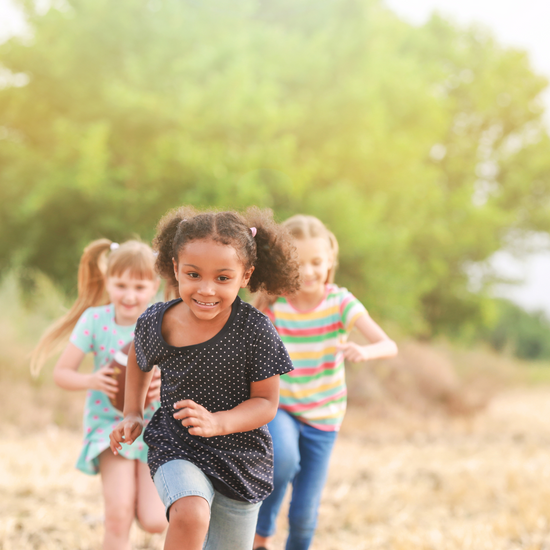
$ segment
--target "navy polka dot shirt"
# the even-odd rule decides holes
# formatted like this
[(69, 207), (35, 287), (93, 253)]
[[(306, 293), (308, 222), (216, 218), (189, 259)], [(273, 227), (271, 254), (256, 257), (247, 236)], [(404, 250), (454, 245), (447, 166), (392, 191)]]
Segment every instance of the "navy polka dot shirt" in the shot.
[(183, 459), (192, 462), (208, 476), (217, 491), (233, 499), (255, 503), (264, 499), (272, 492), (273, 460), (272, 442), (266, 425), (251, 431), (207, 438), (190, 434), (180, 421), (173, 418), (175, 401), (191, 399), (211, 412), (230, 410), (250, 398), (250, 383), (263, 380), (293, 370), (290, 358), (270, 320), (252, 306), (237, 297), (232, 306), (230, 317), (221, 331), (208, 341), (195, 345), (180, 347), (171, 346), (162, 338), (161, 327), (165, 311), (182, 300), (153, 304), (139, 318), (136, 326), (134, 343), (138, 366), (145, 372), (157, 364), (161, 371), (161, 406), (155, 413), (145, 431), (144, 441), (149, 445), (148, 460), (152, 477), (161, 465), (172, 460)]

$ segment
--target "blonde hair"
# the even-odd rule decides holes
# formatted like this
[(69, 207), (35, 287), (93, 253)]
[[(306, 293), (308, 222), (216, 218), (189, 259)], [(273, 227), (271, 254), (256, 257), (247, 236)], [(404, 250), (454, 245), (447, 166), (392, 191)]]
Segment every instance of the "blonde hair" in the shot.
[[(322, 238), (326, 239), (333, 256), (332, 259), (332, 265), (327, 274), (327, 278), (325, 283), (334, 283), (335, 274), (338, 264), (339, 245), (335, 236), (318, 218), (308, 215), (298, 214), (289, 218), (281, 224), (290, 234), (295, 239), (301, 240), (309, 238)], [(276, 298), (263, 293), (258, 293), (253, 301), (253, 305), (258, 309), (262, 311), (266, 310), (269, 306), (275, 302)]]
[(105, 283), (107, 278), (111, 276), (120, 276), (129, 269), (131, 276), (137, 279), (147, 279), (154, 280), (157, 276), (154, 266), (156, 258), (152, 250), (148, 245), (137, 240), (129, 240), (115, 248), (109, 239), (98, 239), (89, 244), (85, 249), (79, 263), (78, 276), (78, 297), (68, 312), (55, 322), (45, 331), (31, 355), (30, 369), (33, 376), (37, 376), (47, 359), (57, 351), (64, 342), (85, 310), (91, 307), (108, 304), (108, 299)]

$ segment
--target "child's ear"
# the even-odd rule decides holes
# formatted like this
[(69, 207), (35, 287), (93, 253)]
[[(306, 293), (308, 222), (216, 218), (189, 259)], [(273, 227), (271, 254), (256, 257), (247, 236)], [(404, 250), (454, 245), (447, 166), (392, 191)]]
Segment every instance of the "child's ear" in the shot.
[(172, 258), (174, 270), (174, 273), (176, 281), (178, 281), (178, 266), (177, 261), (173, 258)]
[(251, 268), (244, 273), (242, 282), (240, 287), (242, 288), (246, 288), (247, 287), (251, 276), (255, 268), (252, 266)]

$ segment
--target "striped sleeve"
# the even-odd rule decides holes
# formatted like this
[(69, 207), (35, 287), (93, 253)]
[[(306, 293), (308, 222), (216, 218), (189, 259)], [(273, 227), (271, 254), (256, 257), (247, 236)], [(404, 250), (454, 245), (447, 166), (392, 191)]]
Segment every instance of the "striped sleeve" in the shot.
[(344, 288), (340, 288), (341, 295), (340, 298), (340, 316), (346, 332), (350, 332), (358, 318), (368, 313), (366, 309), (360, 301), (350, 292)]

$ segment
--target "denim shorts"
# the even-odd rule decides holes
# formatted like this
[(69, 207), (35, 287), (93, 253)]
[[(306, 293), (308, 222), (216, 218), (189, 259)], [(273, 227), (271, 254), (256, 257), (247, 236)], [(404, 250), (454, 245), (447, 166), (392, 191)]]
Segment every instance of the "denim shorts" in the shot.
[(154, 483), (165, 507), (168, 520), (170, 506), (179, 499), (189, 496), (199, 496), (205, 499), (210, 507), (210, 523), (208, 533), (203, 548), (207, 550), (231, 550), (252, 548), (260, 503), (253, 504), (228, 498), (215, 490), (210, 480), (197, 466), (186, 460), (173, 460), (160, 466), (154, 476)]

